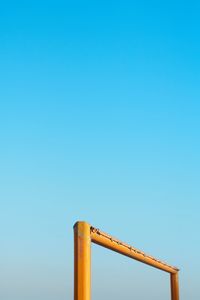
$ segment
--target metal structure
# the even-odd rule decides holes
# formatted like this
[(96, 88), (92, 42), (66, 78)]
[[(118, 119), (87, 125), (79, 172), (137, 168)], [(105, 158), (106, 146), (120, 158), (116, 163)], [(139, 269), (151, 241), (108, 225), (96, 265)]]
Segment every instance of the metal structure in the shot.
[(93, 227), (89, 224), (85, 222), (77, 222), (74, 226), (74, 300), (91, 300), (91, 242), (99, 245), (141, 262), (164, 271), (170, 273), (171, 293), (171, 300), (179, 300), (179, 296), (178, 273), (179, 269), (175, 267), (169, 265), (143, 252), (108, 235)]

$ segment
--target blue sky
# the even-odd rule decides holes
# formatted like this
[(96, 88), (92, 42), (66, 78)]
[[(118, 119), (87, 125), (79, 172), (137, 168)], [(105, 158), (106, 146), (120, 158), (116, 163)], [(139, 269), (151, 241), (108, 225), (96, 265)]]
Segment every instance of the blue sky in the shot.
[[(0, 296), (2, 300), (61, 300), (73, 298), (73, 223), (78, 220), (85, 220), (107, 232), (149, 253), (180, 267), (180, 279), (181, 299), (198, 299), (200, 270), (199, 258), (200, 246), (199, 236), (200, 156), (200, 84), (200, 29), (199, 12), (200, 6), (198, 1), (52, 1), (9, 1), (1, 3), (0, 14), (0, 161), (0, 223), (1, 251)], [(169, 300), (169, 286), (168, 275), (93, 245), (93, 300), (131, 298), (135, 296), (139, 300)]]

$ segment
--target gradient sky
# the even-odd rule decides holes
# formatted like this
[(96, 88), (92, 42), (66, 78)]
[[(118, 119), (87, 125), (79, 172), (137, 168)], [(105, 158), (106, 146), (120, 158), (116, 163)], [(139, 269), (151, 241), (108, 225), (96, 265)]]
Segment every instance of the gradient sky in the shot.
[[(199, 1), (17, 1), (11, 0), (0, 3), (0, 205), (0, 269), (0, 299), (5, 300), (62, 300), (73, 299), (73, 223), (78, 220), (85, 220), (105, 231), (169, 263), (180, 267), (180, 287), (182, 300), (198, 300), (200, 293), (200, 259), (199, 217), (200, 205), (200, 7)], [(93, 245), (93, 283), (92, 291), (94, 300), (110, 299), (169, 300), (169, 279), (167, 274)]]

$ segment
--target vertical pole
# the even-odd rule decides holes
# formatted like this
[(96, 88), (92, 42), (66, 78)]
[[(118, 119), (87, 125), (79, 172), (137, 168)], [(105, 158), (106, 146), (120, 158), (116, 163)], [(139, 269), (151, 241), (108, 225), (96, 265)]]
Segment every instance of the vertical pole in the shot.
[(170, 274), (171, 280), (171, 300), (179, 300), (179, 289), (178, 276), (178, 272), (174, 273), (172, 273)]
[(84, 222), (77, 222), (74, 226), (74, 300), (90, 300), (91, 296), (91, 245), (90, 230), (90, 226), (88, 223)]

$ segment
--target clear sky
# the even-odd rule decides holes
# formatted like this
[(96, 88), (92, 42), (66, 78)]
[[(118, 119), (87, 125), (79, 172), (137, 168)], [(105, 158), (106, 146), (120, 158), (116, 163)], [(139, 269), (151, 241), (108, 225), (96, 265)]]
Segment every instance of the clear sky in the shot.
[[(73, 225), (76, 220), (85, 220), (107, 232), (169, 263), (180, 267), (181, 300), (198, 300), (200, 293), (200, 259), (199, 217), (200, 205), (200, 76), (200, 1), (31, 1), (1, 1), (0, 10), (0, 203), (0, 299), (5, 300), (64, 300), (73, 298)], [(164, 300), (170, 299), (168, 275), (93, 245), (93, 300), (111, 299)]]

